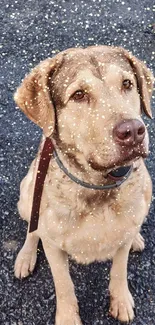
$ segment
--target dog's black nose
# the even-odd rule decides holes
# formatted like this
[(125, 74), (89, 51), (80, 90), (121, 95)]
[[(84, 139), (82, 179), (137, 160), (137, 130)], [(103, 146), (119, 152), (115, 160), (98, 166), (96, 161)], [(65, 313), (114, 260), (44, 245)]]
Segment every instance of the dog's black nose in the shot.
[(121, 145), (126, 146), (135, 146), (142, 143), (143, 140), (145, 136), (145, 128), (144, 124), (140, 121), (136, 119), (129, 119), (120, 122), (116, 124), (113, 131), (113, 135), (116, 142), (117, 142)]

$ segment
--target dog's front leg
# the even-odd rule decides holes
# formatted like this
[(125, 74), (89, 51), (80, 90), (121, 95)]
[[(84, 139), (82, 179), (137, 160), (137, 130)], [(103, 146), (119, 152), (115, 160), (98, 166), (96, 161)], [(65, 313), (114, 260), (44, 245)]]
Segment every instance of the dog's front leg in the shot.
[(109, 287), (111, 299), (110, 306), (110, 311), (111, 315), (115, 318), (117, 318), (121, 321), (126, 322), (128, 322), (133, 319), (134, 315), (133, 309), (134, 307), (134, 302), (131, 294), (128, 288), (127, 277), (127, 266), (128, 256), (131, 245), (131, 243), (129, 243), (119, 248), (115, 255), (113, 259), (113, 262), (110, 274), (110, 283)]
[(79, 315), (78, 310), (78, 305), (74, 290), (74, 287), (69, 273), (68, 258), (67, 253), (53, 245), (49, 245), (46, 241), (42, 240), (45, 253), (51, 268), (52, 273), (55, 286), (57, 306), (55, 325), (82, 325)]
[(37, 257), (37, 248), (39, 239), (38, 235), (34, 232), (35, 233), (29, 233), (29, 227), (27, 233), (27, 234), (25, 242), (16, 259), (15, 264), (14, 271), (15, 269), (15, 276), (18, 278), (23, 278), (28, 276), (34, 269), (36, 263)]

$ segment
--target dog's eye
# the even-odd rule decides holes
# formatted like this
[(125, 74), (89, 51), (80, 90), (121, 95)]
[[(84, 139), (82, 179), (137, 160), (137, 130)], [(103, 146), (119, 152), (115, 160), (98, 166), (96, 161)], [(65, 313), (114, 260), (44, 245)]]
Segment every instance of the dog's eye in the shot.
[(86, 91), (82, 90), (78, 90), (71, 96), (71, 100), (72, 99), (75, 101), (79, 101), (88, 100), (88, 93)]
[(126, 79), (123, 81), (123, 87), (126, 91), (127, 88), (127, 90), (132, 88), (133, 85), (131, 81), (132, 80)]

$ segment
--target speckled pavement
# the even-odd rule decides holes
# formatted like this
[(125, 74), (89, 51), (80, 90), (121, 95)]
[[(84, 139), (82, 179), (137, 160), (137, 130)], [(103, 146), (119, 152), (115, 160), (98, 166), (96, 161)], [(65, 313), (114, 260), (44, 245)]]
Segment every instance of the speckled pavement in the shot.
[[(0, 110), (1, 119), (0, 126), (0, 201), (1, 212), (0, 219), (1, 247), (0, 290), (0, 325), (53, 325), (55, 312), (55, 294), (52, 276), (41, 245), (39, 245), (37, 266), (32, 276), (21, 281), (15, 278), (13, 272), (15, 258), (24, 241), (27, 226), (25, 222), (19, 218), (16, 206), (19, 194), (19, 185), (36, 153), (41, 135), (40, 129), (31, 122), (16, 108), (12, 97), (15, 90), (26, 73), (41, 60), (69, 47), (90, 45), (97, 44), (120, 45), (130, 50), (141, 59), (147, 62), (148, 66), (155, 72), (154, 58), (155, 54), (155, 5), (153, 8), (153, 0), (97, 0), (77, 1), (65, 0), (37, 0), (30, 1), (16, 0), (17, 1), (7, 0), (1, 2), (0, 11), (2, 16), (1, 29), (2, 36), (0, 85), (1, 89)], [(155, 200), (153, 200), (148, 220), (141, 229), (146, 241), (146, 247), (143, 253), (130, 253), (128, 272), (129, 286), (135, 300), (136, 306), (135, 312), (136, 316), (131, 325), (155, 325)], [(121, 324), (108, 316), (109, 299), (108, 286), (110, 262), (104, 263), (94, 263), (88, 266), (77, 265), (74, 261), (70, 261), (70, 267), (80, 307), (80, 314), (84, 325), (116, 325)], [(151, 153), (146, 162), (155, 185), (155, 122), (145, 119), (149, 129), (151, 143), (150, 148)]]

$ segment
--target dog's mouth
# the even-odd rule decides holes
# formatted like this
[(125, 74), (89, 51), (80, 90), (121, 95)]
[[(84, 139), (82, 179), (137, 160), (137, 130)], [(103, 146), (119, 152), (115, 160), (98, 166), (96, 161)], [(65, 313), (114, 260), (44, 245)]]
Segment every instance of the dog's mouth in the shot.
[(97, 163), (94, 159), (90, 159), (89, 162), (90, 167), (96, 171), (98, 171), (102, 172), (105, 178), (110, 180), (110, 179), (114, 181), (118, 181), (125, 177), (126, 175), (129, 171), (134, 162), (135, 161), (142, 157), (142, 158), (146, 158), (148, 156), (148, 152), (144, 151), (146, 150), (141, 151), (135, 150), (133, 150), (125, 154), (124, 157), (120, 158), (114, 163), (108, 164), (107, 166), (103, 166)]
[(92, 169), (96, 170), (94, 171), (99, 171), (103, 174), (104, 178), (110, 181), (110, 180), (115, 182), (117, 181), (121, 181), (129, 172), (133, 164), (133, 163), (136, 159), (132, 159), (129, 161), (130, 160), (118, 162), (112, 166), (113, 165), (106, 167), (100, 166), (95, 163), (95, 165), (92, 161), (90, 164)]

